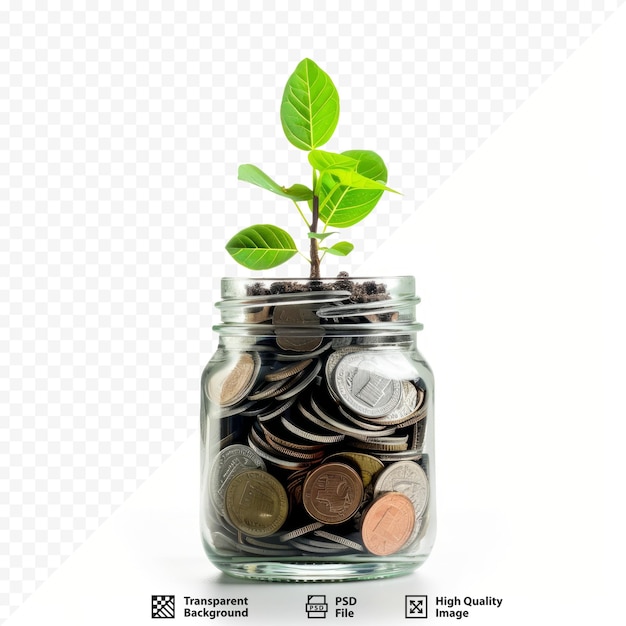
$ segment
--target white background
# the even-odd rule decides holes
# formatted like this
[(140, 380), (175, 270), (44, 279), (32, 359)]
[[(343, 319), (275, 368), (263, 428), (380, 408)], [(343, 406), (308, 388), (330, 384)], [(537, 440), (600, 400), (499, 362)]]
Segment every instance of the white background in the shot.
[[(340, 151), (363, 141), (357, 119), (387, 158), (393, 181), (393, 161), (399, 162), (400, 216), (383, 216), (357, 233), (366, 251), (355, 257), (352, 274), (415, 274), (420, 294), (421, 347), (437, 375), (438, 539), (431, 558), (415, 575), (395, 580), (353, 584), (306, 586), (242, 584), (221, 577), (203, 556), (197, 530), (197, 380), (214, 344), (210, 331), (218, 276), (239, 271), (223, 259), (222, 242), (238, 228), (264, 216), (233, 176), (238, 162), (285, 163), (284, 144), (257, 144), (276, 129), (275, 119), (262, 117), (280, 94), (287, 74), (305, 53), (315, 57), (315, 45), (294, 52), (251, 81), (260, 98), (243, 101), (236, 86), (250, 66), (231, 60), (227, 29), (223, 47), (198, 35), (197, 64), (204, 69), (203, 44), (213, 51), (212, 83), (184, 83), (189, 102), (176, 100), (177, 75), (156, 111), (150, 99), (106, 100), (106, 90), (125, 78), (124, 49), (64, 48), (64, 32), (76, 33), (71, 21), (59, 20), (58, 37), (60, 67), (89, 61), (90, 51), (117, 68), (81, 110), (62, 94), (68, 83), (74, 96), (81, 83), (65, 74), (45, 92), (59, 99), (28, 100), (39, 92), (26, 76), (4, 109), (11, 123), (3, 128), (10, 149), (4, 155), (7, 208), (3, 222), (4, 392), (7, 400), (2, 541), (9, 625), (149, 623), (150, 595), (176, 593), (179, 610), (183, 596), (249, 596), (252, 623), (305, 623), (306, 594), (356, 595), (358, 623), (404, 623), (404, 594), (420, 594), (435, 595), (503, 598), (502, 609), (472, 608), (466, 624), (609, 623), (621, 592), (623, 535), (617, 524), (624, 472), (618, 461), (624, 439), (623, 364), (624, 191), (626, 11), (622, 8), (559, 63), (522, 84), (527, 93), (491, 100), (491, 115), (505, 123), (480, 122), (480, 97), (474, 129), (480, 137), (455, 143), (463, 123), (450, 121), (445, 105), (425, 119), (442, 129), (437, 149), (402, 123), (421, 115), (420, 101), (400, 102), (393, 86), (403, 86), (409, 61), (385, 76), (381, 70), (398, 49), (388, 35), (357, 19), (352, 41), (364, 44), (353, 55), (368, 61), (367, 35), (379, 48), (374, 72), (368, 74), (343, 45), (318, 53), (347, 99)], [(109, 162), (84, 160), (82, 171), (63, 146), (65, 132), (87, 157), (101, 145), (109, 148)], [(175, 34), (176, 15), (161, 23), (163, 64), (184, 45)], [(211, 110), (226, 126), (210, 122), (208, 135), (220, 145), (205, 154), (203, 131), (195, 139), (189, 129), (201, 129)], [(262, 30), (245, 42), (266, 51), (292, 39), (265, 40)], [(168, 87), (166, 73), (144, 79), (161, 97)], [(128, 17), (140, 36), (151, 15), (135, 12)], [(24, 39), (20, 57), (7, 58), (29, 68), (29, 40)], [(106, 138), (97, 119), (116, 119), (116, 102), (122, 109)], [(122, 12), (107, 22), (109, 33), (126, 24)], [(405, 6), (386, 25), (410, 21)], [(83, 139), (70, 124), (88, 118)], [(130, 61), (142, 64), (142, 46), (137, 44)], [(225, 105), (214, 92), (235, 94)], [(42, 110), (51, 126), (36, 126)], [(443, 77), (447, 61), (442, 51), (439, 61)], [(473, 119), (466, 92), (466, 120)]]

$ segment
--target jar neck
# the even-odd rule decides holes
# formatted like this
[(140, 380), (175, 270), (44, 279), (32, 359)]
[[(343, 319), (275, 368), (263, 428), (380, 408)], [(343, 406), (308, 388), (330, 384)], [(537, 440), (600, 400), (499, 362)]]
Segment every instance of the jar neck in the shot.
[(413, 334), (423, 326), (415, 320), (415, 306), (421, 300), (415, 295), (414, 278), (410, 276), (390, 277), (327, 278), (316, 280), (287, 278), (266, 280), (230, 278), (222, 278), (222, 300), (216, 304), (221, 313), (221, 323), (213, 328), (223, 336), (256, 337), (288, 336), (299, 337), (326, 335), (331, 337), (354, 336), (380, 337)]

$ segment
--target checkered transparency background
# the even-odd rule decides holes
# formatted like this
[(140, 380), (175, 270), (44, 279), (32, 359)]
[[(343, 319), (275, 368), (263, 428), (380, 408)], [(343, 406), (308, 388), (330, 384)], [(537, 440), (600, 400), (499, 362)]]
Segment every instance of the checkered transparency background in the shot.
[[(288, 2), (63, 2), (12, 2), (0, 4), (0, 420), (0, 618), (4, 618), (44, 581), (179, 445), (198, 430), (199, 376), (217, 341), (211, 330), (220, 276), (245, 274), (223, 251), (224, 244), (239, 228), (259, 222), (275, 222), (300, 235), (298, 244), (307, 245), (301, 221), (290, 202), (237, 181), (238, 163), (256, 163), (284, 184), (309, 181), (305, 154), (290, 146), (283, 135), (277, 112), (285, 81), (302, 57), (311, 56), (332, 76), (343, 102), (340, 123), (328, 150), (363, 148), (378, 150), (390, 167), (390, 184), (405, 195), (384, 197), (376, 212), (349, 234), (358, 247), (349, 259), (328, 261), (326, 274), (356, 267), (384, 240), (618, 8), (621, 2), (466, 3), (463, 11), (453, 2), (391, 2), (380, 8), (373, 2), (315, 2), (315, 9), (297, 10)], [(285, 273), (303, 275), (307, 267), (293, 259)], [(398, 273), (413, 273), (406, 259), (398, 258)]]

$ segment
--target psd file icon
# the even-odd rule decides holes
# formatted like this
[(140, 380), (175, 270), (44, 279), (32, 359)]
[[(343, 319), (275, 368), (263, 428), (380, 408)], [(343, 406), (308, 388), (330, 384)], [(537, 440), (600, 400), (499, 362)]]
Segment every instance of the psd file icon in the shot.
[(326, 618), (326, 614), (328, 610), (328, 606), (325, 595), (309, 595), (307, 598), (306, 610), (308, 618)]

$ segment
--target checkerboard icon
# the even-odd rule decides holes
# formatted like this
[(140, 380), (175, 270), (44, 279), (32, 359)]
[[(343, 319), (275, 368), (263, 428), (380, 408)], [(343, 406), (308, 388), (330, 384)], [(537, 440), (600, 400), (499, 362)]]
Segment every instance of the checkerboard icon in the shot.
[(175, 618), (175, 595), (152, 595), (152, 618)]

